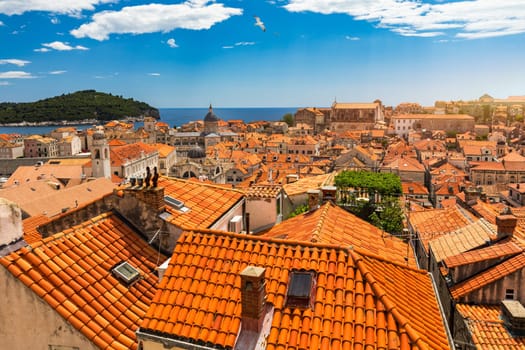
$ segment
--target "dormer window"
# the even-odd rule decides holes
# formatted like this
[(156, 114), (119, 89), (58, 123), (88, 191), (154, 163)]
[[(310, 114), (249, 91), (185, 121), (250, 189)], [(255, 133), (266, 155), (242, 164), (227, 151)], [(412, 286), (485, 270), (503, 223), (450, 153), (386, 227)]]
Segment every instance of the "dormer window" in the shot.
[(312, 308), (315, 300), (316, 282), (315, 273), (312, 271), (297, 270), (291, 272), (289, 282), (286, 299), (286, 307), (306, 308)]

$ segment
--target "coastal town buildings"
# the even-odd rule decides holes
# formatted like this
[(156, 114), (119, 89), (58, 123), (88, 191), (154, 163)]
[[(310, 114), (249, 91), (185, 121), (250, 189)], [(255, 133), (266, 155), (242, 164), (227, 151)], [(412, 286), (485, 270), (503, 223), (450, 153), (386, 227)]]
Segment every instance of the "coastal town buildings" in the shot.
[[(85, 153), (48, 157), (0, 160), (0, 170), (9, 162), (31, 162), (11, 172), (0, 190), (0, 283), (4, 298), (0, 314), (0, 335), (11, 348), (29, 348), (43, 344), (50, 349), (145, 349), (216, 348), (247, 349), (263, 343), (262, 348), (338, 348), (377, 347), (425, 349), (523, 348), (519, 313), (525, 302), (522, 291), (525, 183), (525, 158), (522, 153), (523, 128), (492, 123), (483, 129), (459, 109), (449, 116), (445, 107), (431, 110), (411, 103), (389, 110), (377, 101), (371, 104), (335, 103), (329, 108), (297, 109), (293, 127), (277, 122), (224, 121), (210, 107), (201, 120), (174, 128), (154, 118), (144, 118), (144, 126), (135, 129), (128, 123), (112, 122), (81, 132), (59, 127), (53, 135), (59, 150), (61, 140), (77, 136)], [(395, 173), (401, 180), (405, 229), (395, 236), (356, 217), (339, 204), (334, 179), (342, 170), (363, 170)], [(25, 316), (13, 319), (18, 310), (38, 310), (35, 335), (21, 337), (29, 321)], [(294, 294), (297, 279), (304, 282), (305, 297)], [(495, 120), (503, 122), (503, 108), (496, 108)], [(487, 323), (497, 335), (486, 332)], [(159, 177), (153, 182), (155, 167)]]

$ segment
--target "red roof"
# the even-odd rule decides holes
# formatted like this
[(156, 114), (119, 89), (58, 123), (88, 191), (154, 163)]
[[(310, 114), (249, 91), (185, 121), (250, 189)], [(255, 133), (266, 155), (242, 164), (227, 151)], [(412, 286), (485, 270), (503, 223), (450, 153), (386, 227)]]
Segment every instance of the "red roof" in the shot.
[[(320, 244), (302, 243), (206, 230), (182, 232), (154, 299), (141, 325), (140, 332), (191, 343), (231, 349), (234, 345), (241, 328), (240, 272), (249, 265), (265, 268), (267, 302), (275, 306), (269, 335), (266, 339), (266, 349), (366, 349), (370, 348), (395, 349), (448, 349), (449, 345), (430, 278), (426, 272), (365, 255), (360, 251)], [(315, 271), (317, 281), (315, 302), (312, 308), (298, 309), (285, 305), (285, 298), (290, 274), (295, 268)]]
[[(108, 213), (92, 219), (83, 224), (46, 238), (40, 241), (1, 258), (0, 263), (14, 276), (98, 347), (102, 349), (138, 349), (135, 332), (147, 310), (156, 290), (157, 278), (153, 272), (157, 265), (157, 261), (165, 258), (152, 248), (114, 214)], [(112, 275), (112, 267), (125, 260), (140, 271), (140, 278), (129, 287), (123, 284)]]

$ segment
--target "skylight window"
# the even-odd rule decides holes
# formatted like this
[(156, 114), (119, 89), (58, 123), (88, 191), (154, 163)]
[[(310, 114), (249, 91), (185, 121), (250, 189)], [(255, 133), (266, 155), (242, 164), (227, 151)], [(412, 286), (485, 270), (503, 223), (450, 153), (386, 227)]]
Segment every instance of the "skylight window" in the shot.
[(127, 262), (124, 261), (115, 266), (112, 270), (113, 273), (115, 277), (128, 285), (132, 284), (134, 282), (140, 277), (140, 273), (137, 269)]
[(315, 292), (316, 286), (315, 273), (311, 271), (292, 271), (290, 275), (286, 304), (289, 307), (294, 307), (305, 308), (312, 307), (315, 299)]
[(173, 208), (183, 212), (185, 212), (189, 211), (189, 208), (185, 207), (183, 202), (170, 196), (164, 196), (164, 200), (167, 204)]

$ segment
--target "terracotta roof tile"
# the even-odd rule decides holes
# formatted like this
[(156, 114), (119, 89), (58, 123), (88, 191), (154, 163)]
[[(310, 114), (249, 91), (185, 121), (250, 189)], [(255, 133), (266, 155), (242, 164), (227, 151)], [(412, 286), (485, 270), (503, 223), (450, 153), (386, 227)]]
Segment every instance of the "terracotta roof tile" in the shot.
[[(110, 349), (137, 349), (135, 331), (147, 310), (156, 290), (157, 277), (152, 273), (159, 258), (164, 259), (152, 248), (113, 214), (107, 213), (69, 230), (49, 237), (1, 258), (0, 263), (17, 278), (40, 297), (99, 348)], [(126, 261), (139, 270), (141, 278), (127, 288), (112, 275), (111, 268), (122, 261)]]
[(492, 245), (485, 248), (473, 250), (456, 255), (445, 258), (444, 261), (448, 268), (452, 268), (460, 266), (488, 260), (507, 257), (521, 253), (523, 249), (514, 243), (509, 241), (504, 243)]
[[(430, 279), (425, 272), (387, 262), (383, 259), (366, 255), (360, 250), (349, 250), (335, 246), (295, 242), (206, 230), (182, 232), (157, 293), (141, 325), (140, 331), (173, 339), (230, 349), (234, 346), (241, 324), (240, 285), (240, 272), (250, 264), (266, 268), (266, 300), (275, 307), (266, 349), (312, 349), (385, 347), (391, 349), (449, 349), (448, 342)], [(317, 282), (315, 302), (312, 308), (298, 309), (287, 306), (285, 300), (289, 274), (294, 269), (315, 270)], [(406, 292), (400, 293), (400, 287)]]
[(450, 290), (452, 297), (457, 300), (473, 291), (478, 289), (500, 279), (525, 267), (525, 252), (500, 263), (497, 265), (482, 272), (467, 280), (453, 286)]
[(244, 198), (243, 192), (239, 190), (227, 188), (222, 186), (173, 178), (159, 177), (158, 187), (163, 187), (165, 196), (169, 196), (184, 203), (184, 206), (190, 210), (183, 212), (166, 205), (166, 209), (172, 216), (167, 220), (172, 224), (180, 227), (209, 228), (222, 216), (236, 204)]
[(245, 191), (247, 198), (276, 198), (278, 194), (282, 191), (282, 186), (278, 185), (254, 185), (245, 190)]
[(422, 243), (425, 250), (428, 251), (428, 243), (432, 240), (445, 234), (449, 233), (467, 225), (477, 219), (474, 216), (463, 210), (460, 210), (458, 206), (455, 206), (444, 209), (439, 209), (419, 211), (409, 212), (408, 219), (411, 225), (417, 233), (419, 239)]
[(268, 230), (263, 236), (298, 241), (312, 242), (358, 247), (372, 254), (378, 255), (395, 262), (415, 267), (416, 265), (412, 250), (409, 245), (400, 239), (385, 232), (330, 202), (326, 202), (318, 209), (305, 213), (284, 221)]
[(48, 223), (51, 220), (47, 216), (43, 215), (39, 215), (37, 216), (31, 217), (24, 219), (22, 223), (23, 225), (23, 236), (25, 241), (30, 244), (40, 241), (42, 237), (41, 233), (36, 229), (41, 225)]
[(430, 241), (429, 243), (435, 258), (437, 262), (440, 262), (448, 257), (451, 257), (484, 245), (496, 236), (496, 227), (483, 219), (480, 219), (459, 229), (441, 236)]
[(473, 342), (478, 349), (494, 350), (507, 349), (525, 349), (525, 338), (512, 336), (503, 324), (503, 321), (500, 317), (501, 313), (500, 306), (486, 305), (479, 305), (457, 304), (456, 307), (457, 310), (465, 320), (472, 337)]

